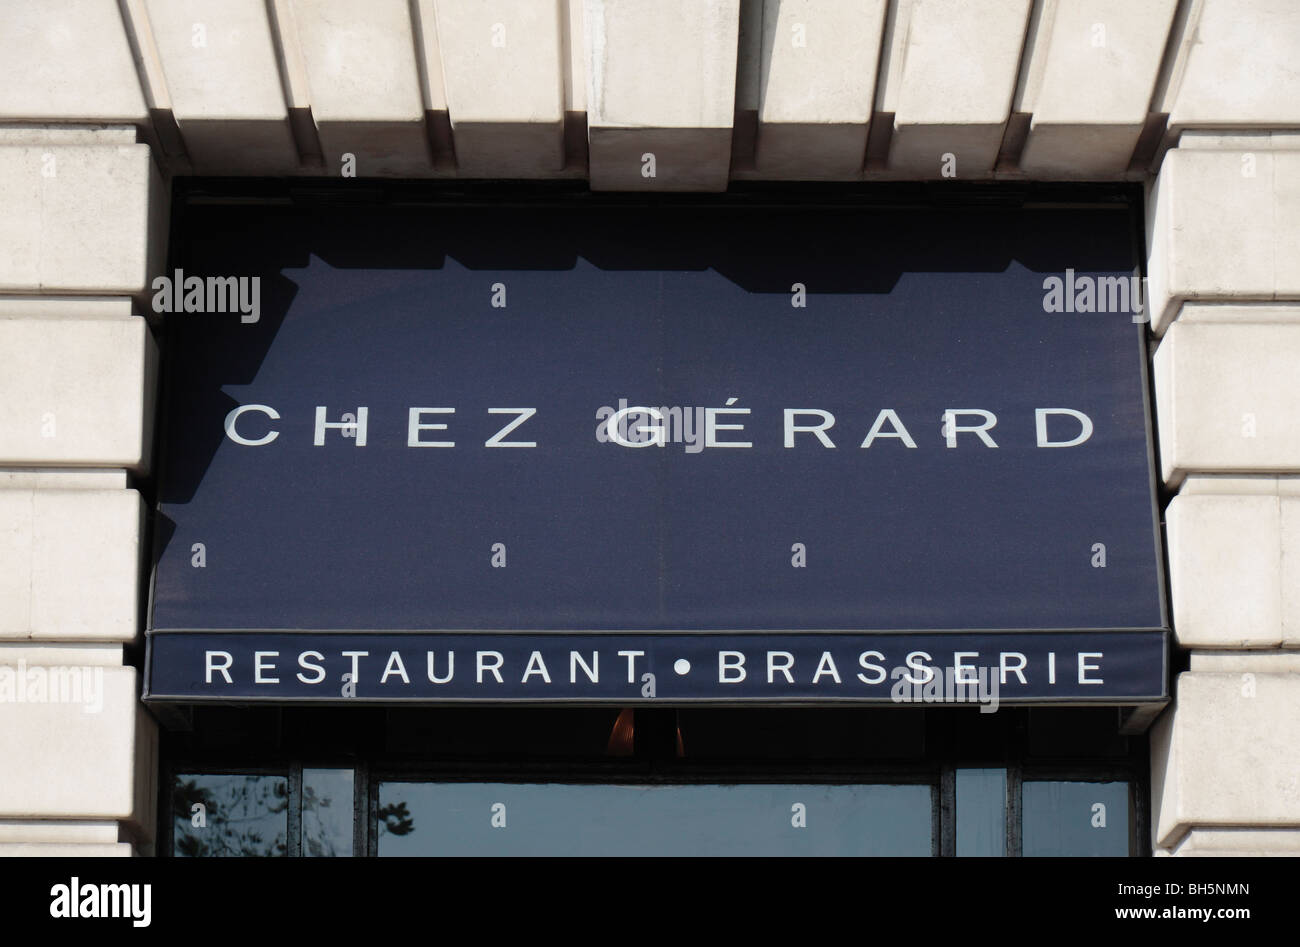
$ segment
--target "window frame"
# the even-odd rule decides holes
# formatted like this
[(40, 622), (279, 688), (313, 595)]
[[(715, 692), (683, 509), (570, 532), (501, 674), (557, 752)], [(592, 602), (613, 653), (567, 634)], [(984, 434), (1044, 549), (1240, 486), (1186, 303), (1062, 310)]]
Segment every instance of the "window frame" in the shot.
[(958, 768), (1005, 769), (1007, 776), (1006, 857), (1023, 857), (1023, 784), (1036, 781), (1121, 782), (1127, 784), (1129, 857), (1150, 856), (1146, 739), (1134, 738), (1140, 752), (1129, 751), (1127, 757), (1029, 758), (1025, 728), (1015, 712), (1001, 726), (1006, 741), (1001, 752), (953, 753), (942, 735), (949, 721), (942, 716), (959, 710), (916, 711), (928, 715), (924, 752), (915, 758), (870, 760), (752, 759), (729, 760), (678, 758), (653, 744), (628, 757), (524, 759), (509, 753), (473, 758), (413, 759), (369, 746), (341, 752), (204, 753), (191, 751), (170, 755), (164, 752), (159, 793), (159, 853), (174, 858), (173, 782), (178, 775), (274, 775), (288, 779), (289, 795), (286, 857), (303, 857), (301, 832), (303, 769), (348, 768), (353, 771), (353, 857), (378, 857), (379, 787), (386, 782), (610, 783), (627, 785), (776, 784), (815, 785), (929, 785), (931, 789), (931, 857), (956, 857), (955, 781)]

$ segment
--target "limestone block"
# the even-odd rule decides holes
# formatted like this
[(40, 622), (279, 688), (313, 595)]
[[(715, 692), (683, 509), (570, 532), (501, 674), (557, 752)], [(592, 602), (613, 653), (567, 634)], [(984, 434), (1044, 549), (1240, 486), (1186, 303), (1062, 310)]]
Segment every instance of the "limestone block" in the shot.
[(1152, 0), (1138, 4), (1125, 0), (1051, 0), (1045, 5), (1032, 55), (1035, 67), (1042, 56), (1041, 75), (1032, 71), (1034, 86), (1025, 109), (1033, 114), (1019, 164), (1020, 169), (1033, 176), (1046, 179), (1119, 177), (1125, 172), (1146, 118), (1177, 5), (1176, 0)]
[(1152, 728), (1151, 748), (1153, 845), (1172, 848), (1194, 827), (1300, 830), (1300, 674), (1186, 672), (1177, 676), (1176, 703)]
[(1296, 383), (1296, 367), (1300, 362), (1300, 323), (1300, 308), (1262, 307), (1234, 312), (1229, 306), (1197, 311), (1175, 322), (1162, 339), (1153, 361), (1162, 476), (1168, 484), (1175, 485), (1189, 472), (1220, 473), (1258, 473), (1300, 471), (1300, 387)]
[(289, 121), (266, 4), (261, 0), (146, 0), (146, 8), (172, 107), (189, 156), (197, 173), (286, 173), (296, 168), (298, 159)]
[(44, 701), (31, 700), (33, 672), (74, 671), (79, 669), (27, 668), (28, 700), (0, 700), (0, 759), (5, 760), (6, 779), (0, 781), (0, 817), (7, 819), (113, 819), (136, 823), (152, 817), (152, 805), (142, 798), (137, 776), (136, 753), (148, 750), (152, 722), (142, 726), (136, 670), (129, 668), (97, 668), (97, 681), (88, 682), (82, 696), (100, 687), (96, 702), (55, 699), (72, 691), (59, 691), (52, 683)]
[(755, 165), (761, 177), (803, 180), (849, 178), (858, 175), (864, 162), (886, 6), (885, 0), (798, 0), (767, 0), (763, 3), (761, 55), (757, 73), (759, 81), (758, 124)]
[(148, 113), (117, 0), (4, 0), (0, 10), (0, 121), (78, 121), (146, 123)]
[(725, 190), (728, 180), (734, 111), (740, 0), (666, 0), (652, 4), (628, 0), (586, 0), (584, 15), (588, 88), (587, 97), (591, 188), (595, 190)]
[(6, 371), (0, 374), (0, 402), (6, 406), (0, 429), (0, 464), (117, 466), (142, 471), (149, 465), (157, 356), (157, 348), (143, 316), (108, 314), (29, 317), (8, 315), (0, 304), (0, 352), (5, 352)]
[(0, 263), (0, 293), (66, 293), (144, 295), (150, 275), (161, 266), (166, 240), (166, 196), (147, 144), (93, 146), (52, 144), (44, 145), (0, 145)]
[(135, 490), (0, 489), (0, 638), (17, 639), (133, 642), (138, 634), (143, 503)]
[[(898, 88), (888, 92), (895, 118), (889, 156), (889, 169), (931, 178), (954, 175), (957, 179), (988, 175), (994, 166), (1010, 111), (1031, 5), (1029, 0), (900, 0), (895, 35), (899, 47), (892, 54), (901, 57)], [(946, 164), (956, 173), (944, 174)]]
[[(1300, 151), (1276, 149), (1268, 151), (1241, 150), (1173, 149), (1167, 153), (1147, 198), (1148, 298), (1155, 333), (1163, 333), (1184, 301), (1267, 301), (1300, 299), (1300, 156)], [(1231, 252), (1225, 252), (1225, 241), (1231, 244)]]
[(1300, 127), (1300, 72), (1295, 67), (1300, 58), (1300, 6), (1292, 0), (1202, 0), (1198, 7), (1192, 42), (1188, 45), (1185, 65), (1169, 111), (1171, 130), (1197, 126)]
[(560, 3), (556, 0), (440, 0), (436, 3), (437, 33), (443, 83), (455, 144), (457, 166), (461, 176), (518, 178), (553, 176), (564, 167), (564, 89)]
[(424, 176), (432, 170), (409, 4), (404, 0), (370, 0), (362, 5), (348, 0), (292, 0), (293, 17), (310, 91), (310, 102), (324, 154), (325, 174), (336, 175), (343, 169), (343, 155), (354, 155), (356, 176)]

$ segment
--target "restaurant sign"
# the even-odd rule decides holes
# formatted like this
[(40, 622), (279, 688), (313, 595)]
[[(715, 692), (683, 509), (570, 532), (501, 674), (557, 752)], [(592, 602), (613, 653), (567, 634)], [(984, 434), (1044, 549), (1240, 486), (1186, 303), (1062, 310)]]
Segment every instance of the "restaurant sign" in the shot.
[[(1133, 703), (1164, 700), (1166, 627), (1153, 483), (1141, 300), (1128, 292), (1134, 259), (1126, 210), (758, 208), (719, 204), (658, 207), (190, 208), (175, 286), (164, 287), (167, 376), (151, 606), (147, 700), (896, 701), (966, 686), (1013, 701)], [(1097, 288), (1088, 305), (1059, 305), (1066, 283)], [(256, 305), (212, 305), (225, 279)], [(1123, 305), (1107, 307), (1105, 287), (1123, 285)], [(186, 281), (196, 281), (195, 308), (185, 307)]]

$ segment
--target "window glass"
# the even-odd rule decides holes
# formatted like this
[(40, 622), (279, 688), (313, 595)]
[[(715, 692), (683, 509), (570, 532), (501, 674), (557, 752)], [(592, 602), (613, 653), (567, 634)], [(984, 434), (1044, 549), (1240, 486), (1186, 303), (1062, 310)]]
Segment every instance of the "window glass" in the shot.
[(173, 777), (172, 791), (173, 831), (173, 855), (195, 857), (286, 856), (288, 816), (288, 782), (284, 776), (264, 775), (179, 774)]
[(353, 813), (354, 775), (351, 769), (304, 769), (301, 814), (302, 855), (324, 857), (331, 856), (347, 857), (353, 855)]
[(955, 776), (956, 841), (956, 856), (1003, 857), (1006, 853), (1007, 803), (1007, 778), (1005, 769), (957, 769)]
[(932, 793), (930, 785), (617, 785), (387, 782), (379, 786), (378, 847), (379, 855), (634, 855), (895, 855), (927, 856), (932, 854)]
[(1029, 856), (1129, 856), (1129, 785), (1123, 782), (1026, 781), (1023, 785), (1023, 855)]

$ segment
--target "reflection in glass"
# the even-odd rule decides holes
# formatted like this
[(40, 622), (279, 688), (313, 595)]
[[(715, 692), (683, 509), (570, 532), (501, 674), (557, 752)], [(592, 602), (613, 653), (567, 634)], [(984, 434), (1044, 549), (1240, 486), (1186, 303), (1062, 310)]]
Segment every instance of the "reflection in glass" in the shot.
[(302, 855), (312, 857), (350, 857), (353, 853), (353, 809), (354, 777), (352, 769), (311, 769), (303, 768), (303, 779), (301, 820)]
[(668, 856), (847, 855), (932, 855), (932, 793), (930, 785), (612, 785), (386, 782), (379, 787), (378, 853), (382, 856), (419, 855), (483, 856), (496, 855)]
[(1036, 781), (1023, 783), (1023, 855), (1029, 856), (1129, 856), (1129, 785), (1123, 782), (1083, 782)]
[(262, 775), (180, 774), (173, 777), (172, 806), (174, 816), (173, 855), (193, 857), (286, 856), (288, 793), (287, 779), (281, 776)]
[(1006, 769), (957, 769), (955, 776), (956, 856), (1004, 857), (1006, 852), (1007, 802), (1007, 788)]

